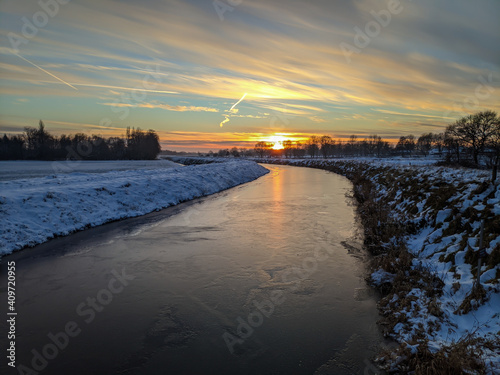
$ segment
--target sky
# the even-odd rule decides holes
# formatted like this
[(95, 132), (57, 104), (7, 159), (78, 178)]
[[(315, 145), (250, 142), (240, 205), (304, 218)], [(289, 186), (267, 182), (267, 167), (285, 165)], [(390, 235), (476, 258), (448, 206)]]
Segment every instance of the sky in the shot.
[(461, 116), (487, 109), (500, 112), (500, 0), (309, 0), (142, 0), (0, 0), (0, 134), (20, 134), (26, 126), (36, 126), (41, 118), (50, 132), (57, 135), (79, 133), (121, 136), (129, 126), (157, 130), (163, 149), (204, 151), (236, 146), (249, 147), (276, 134), (294, 140), (326, 134), (336, 138), (348, 138), (352, 133), (361, 138), (373, 134), (392, 140), (408, 134), (439, 133)]

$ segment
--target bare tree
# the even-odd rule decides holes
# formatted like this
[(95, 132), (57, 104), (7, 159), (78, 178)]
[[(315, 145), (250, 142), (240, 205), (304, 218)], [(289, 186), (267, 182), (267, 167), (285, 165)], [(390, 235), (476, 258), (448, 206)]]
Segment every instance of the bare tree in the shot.
[(432, 147), (432, 143), (435, 136), (431, 133), (426, 133), (428, 134), (423, 134), (418, 138), (417, 143), (417, 148), (426, 158), (429, 153)]
[(293, 148), (293, 142), (290, 140), (285, 140), (283, 141), (283, 145), (285, 156), (286, 158), (290, 158), (292, 156)]
[(317, 136), (311, 136), (306, 142), (306, 149), (308, 154), (314, 159), (319, 152), (319, 148), (320, 138)]
[(332, 149), (333, 141), (331, 137), (327, 135), (325, 135), (320, 138), (320, 142), (321, 148), (320, 150), (322, 154), (325, 159), (332, 154)]
[(28, 151), (28, 158), (32, 158), (41, 160), (50, 159), (52, 155), (53, 146), (54, 140), (53, 136), (47, 131), (45, 129), (45, 125), (41, 119), (39, 122), (39, 127), (37, 128), (26, 127), (24, 136), (26, 140)]
[(438, 133), (440, 134), (435, 134), (434, 133), (432, 142), (434, 146), (436, 146), (438, 150), (438, 154), (440, 155), (442, 154), (442, 150), (444, 146), (445, 142), (444, 143), (445, 138), (444, 133)]
[(401, 136), (396, 146), (396, 150), (397, 150), (401, 152), (401, 156), (405, 156), (406, 155), (411, 156), (412, 153), (415, 148), (415, 138), (412, 134), (407, 136)]
[(230, 152), (230, 154), (234, 157), (239, 157), (240, 155), (240, 153), (237, 147), (233, 147)]
[(486, 147), (490, 149), (492, 154), (492, 183), (496, 183), (498, 167), (500, 163), (500, 116), (497, 116), (494, 123), (492, 135), (487, 144)]
[(357, 137), (356, 135), (352, 135), (348, 138), (350, 139), (344, 144), (344, 152), (345, 154), (353, 156), (354, 154), (358, 152), (357, 146), (358, 142)]
[(390, 149), (389, 143), (385, 141), (384, 142), (380, 136), (373, 136), (376, 137), (376, 149), (377, 157), (381, 158), (382, 153), (388, 152), (386, 151)]
[(294, 148), (292, 149), (292, 153), (295, 158), (297, 158), (304, 157), (306, 152), (301, 142), (299, 141), (297, 141)]
[(367, 142), (368, 146), (368, 153), (371, 155), (375, 155), (376, 151), (378, 155), (377, 148), (378, 142), (380, 142), (382, 138), (377, 135), (370, 135), (368, 138)]
[(454, 137), (450, 131), (450, 126), (448, 126), (445, 133), (444, 134), (444, 144), (447, 150), (447, 154), (446, 158), (448, 162), (451, 162), (455, 157), (456, 161), (456, 162), (460, 163), (460, 157), (461, 145), (459, 141), (456, 137)]
[(470, 150), (473, 160), (476, 165), (479, 165), (479, 155), (484, 149), (488, 141), (492, 136), (495, 130), (496, 113), (492, 111), (486, 111), (482, 112), (479, 112), (473, 115), (469, 115), (461, 118), (447, 128), (446, 133), (448, 137), (455, 139), (461, 147), (465, 147)]
[(258, 141), (260, 142), (257, 142), (254, 148), (257, 155), (261, 158), (268, 154), (271, 149), (272, 145), (273, 144), (268, 142), (262, 141)]

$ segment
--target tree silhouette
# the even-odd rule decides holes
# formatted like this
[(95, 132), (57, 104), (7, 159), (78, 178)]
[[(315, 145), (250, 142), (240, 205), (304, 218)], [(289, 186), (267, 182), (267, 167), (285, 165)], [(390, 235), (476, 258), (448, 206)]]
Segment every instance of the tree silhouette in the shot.
[(58, 137), (51, 135), (45, 128), (44, 122), (40, 120), (38, 128), (25, 127), (23, 135), (9, 136), (5, 135), (0, 138), (0, 160), (17, 160), (21, 159), (40, 160), (100, 160), (135, 159), (155, 159), (161, 150), (158, 134), (153, 130), (143, 131), (139, 129), (133, 129), (127, 128), (127, 138), (113, 137), (107, 139), (99, 135), (88, 135), (81, 133), (70, 135), (63, 134)]

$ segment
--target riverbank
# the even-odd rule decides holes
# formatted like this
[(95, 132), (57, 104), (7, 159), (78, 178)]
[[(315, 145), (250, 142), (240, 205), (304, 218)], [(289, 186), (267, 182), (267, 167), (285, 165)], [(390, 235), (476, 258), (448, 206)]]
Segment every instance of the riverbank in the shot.
[[(258, 162), (291, 165), (324, 169), (346, 176), (354, 183), (354, 197), (358, 203), (358, 211), (364, 225), (366, 246), (375, 256), (370, 282), (385, 294), (378, 304), (382, 317), (380, 324), (386, 335), (400, 343), (399, 349), (382, 352), (377, 361), (381, 367), (391, 372), (423, 374), (462, 373), (483, 373), (494, 374), (500, 372), (500, 284), (500, 192), (498, 186), (489, 184), (489, 173), (482, 171), (429, 166), (417, 166), (394, 164), (389, 161), (323, 160), (279, 160), (265, 159)], [(486, 252), (480, 271), (480, 288), (473, 287), (477, 270), (481, 220), (485, 219), (483, 245)]]
[(52, 238), (117, 220), (139, 216), (199, 197), (206, 196), (256, 179), (266, 174), (268, 170), (252, 161), (234, 161), (225, 163), (198, 165), (170, 168), (113, 171), (102, 173), (85, 173), (51, 174), (44, 177), (28, 178), (5, 181), (0, 181), (0, 256), (27, 247), (31, 247), (47, 241)]

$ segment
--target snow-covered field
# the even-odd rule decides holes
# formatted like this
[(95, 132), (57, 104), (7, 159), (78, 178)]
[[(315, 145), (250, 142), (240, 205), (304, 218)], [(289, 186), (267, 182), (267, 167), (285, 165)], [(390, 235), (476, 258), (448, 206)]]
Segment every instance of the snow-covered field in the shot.
[[(209, 195), (253, 180), (268, 173), (267, 169), (253, 162), (238, 160), (223, 163), (173, 167), (174, 163), (166, 161), (159, 161), (160, 168), (152, 169), (154, 162), (99, 162), (76, 172), (62, 174), (50, 172), (43, 177), (38, 177), (0, 181), (0, 256), (21, 248), (42, 243), (55, 236), (66, 235), (78, 230), (100, 225), (118, 219), (138, 216), (199, 197)], [(97, 166), (100, 173), (82, 173)], [(125, 170), (103, 172), (113, 168), (119, 163), (119, 167)], [(27, 174), (34, 173), (30, 169)]]
[(177, 167), (178, 165), (168, 160), (116, 160), (112, 161), (0, 161), (0, 181), (11, 180), (25, 178), (42, 177), (50, 175), (55, 175), (80, 172), (81, 173), (102, 173), (112, 171), (128, 170), (149, 169), (168, 168)]

